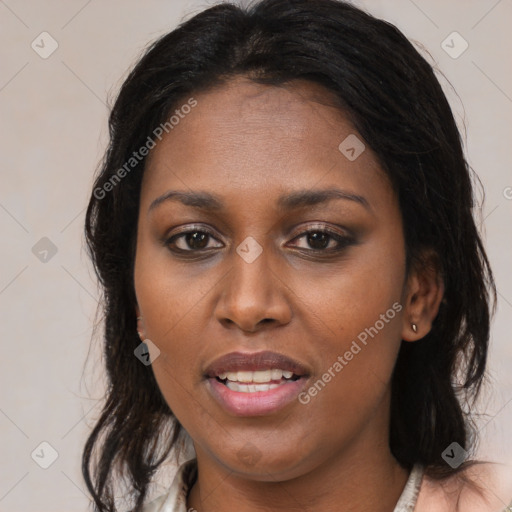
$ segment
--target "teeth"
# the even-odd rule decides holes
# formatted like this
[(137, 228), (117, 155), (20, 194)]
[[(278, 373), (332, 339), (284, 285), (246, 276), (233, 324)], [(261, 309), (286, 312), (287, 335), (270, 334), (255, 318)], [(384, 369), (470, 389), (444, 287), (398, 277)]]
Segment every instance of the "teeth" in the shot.
[(222, 380), (227, 380), (228, 382), (247, 383), (269, 383), (280, 380), (284, 377), (285, 379), (289, 379), (293, 376), (293, 372), (279, 369), (267, 369), (269, 370), (255, 371), (222, 372), (218, 377)]
[(238, 371), (236, 374), (237, 378), (236, 379), (232, 379), (229, 373), (228, 374), (228, 379), (230, 380), (236, 380), (239, 382), (252, 382), (252, 373), (254, 372), (248, 371)]
[(239, 392), (251, 393), (255, 392), (266, 391), (273, 389), (284, 384), (274, 384), (276, 383), (268, 384), (243, 384), (235, 382), (228, 380), (225, 385), (231, 390)]
[(271, 370), (264, 370), (266, 371), (261, 371), (249, 372), (252, 373), (252, 382), (259, 383), (263, 383), (272, 381), (271, 376)]

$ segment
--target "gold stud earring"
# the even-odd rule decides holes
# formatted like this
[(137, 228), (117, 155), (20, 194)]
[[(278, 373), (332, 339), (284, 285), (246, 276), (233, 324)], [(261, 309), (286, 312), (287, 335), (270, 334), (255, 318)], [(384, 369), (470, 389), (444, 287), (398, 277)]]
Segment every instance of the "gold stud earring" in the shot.
[(411, 323), (411, 326), (414, 333), (417, 333), (418, 329), (417, 330), (417, 325), (415, 323)]

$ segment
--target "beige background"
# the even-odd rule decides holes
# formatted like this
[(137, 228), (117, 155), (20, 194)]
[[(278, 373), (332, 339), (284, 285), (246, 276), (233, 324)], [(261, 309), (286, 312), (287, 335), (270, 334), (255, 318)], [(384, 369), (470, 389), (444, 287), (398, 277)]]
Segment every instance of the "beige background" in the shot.
[[(0, 473), (0, 511), (80, 511), (89, 506), (79, 468), (83, 442), (98, 412), (94, 398), (102, 398), (98, 350), (92, 349), (86, 375), (95, 369), (95, 377), (81, 378), (90, 342), (98, 292), (90, 265), (83, 248), (83, 219), (93, 174), (106, 143), (107, 98), (113, 98), (124, 75), (146, 44), (214, 1), (168, 0), (55, 1), (0, 0), (0, 46), (1, 172), (0, 204), (1, 254), (0, 295), (2, 358), (0, 397), (1, 464)], [(487, 415), (480, 420), (481, 456), (512, 465), (512, 442), (506, 434), (512, 430), (512, 346), (510, 339), (512, 308), (511, 250), (512, 190), (510, 139), (512, 120), (512, 78), (510, 67), (512, 4), (511, 0), (416, 0), (356, 1), (372, 13), (397, 25), (411, 39), (420, 41), (457, 91), (458, 97), (442, 79), (459, 122), (467, 127), (466, 141), (470, 164), (478, 173), (486, 189), (482, 228), (498, 285), (500, 302), (492, 333), (490, 360), (490, 384), (485, 400)], [(470, 44), (467, 50), (454, 60), (440, 45), (455, 30)], [(57, 50), (45, 60), (30, 45), (39, 44), (44, 30), (59, 44)], [(173, 467), (162, 473), (152, 493), (159, 494), (169, 483)], [(49, 244), (42, 237), (50, 239), (57, 252), (35, 255), (32, 250), (35, 244)], [(46, 470), (33, 461), (50, 462), (51, 450), (42, 441), (49, 443), (59, 456)], [(502, 496), (504, 507), (512, 496)]]

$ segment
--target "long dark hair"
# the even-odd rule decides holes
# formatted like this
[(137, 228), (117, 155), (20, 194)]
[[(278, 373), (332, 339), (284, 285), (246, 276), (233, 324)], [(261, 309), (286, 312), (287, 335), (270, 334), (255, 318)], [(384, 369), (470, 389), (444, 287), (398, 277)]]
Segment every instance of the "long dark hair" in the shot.
[(146, 158), (139, 160), (119, 179), (119, 171), (148, 139), (176, 108), (200, 91), (211, 89), (240, 74), (258, 83), (280, 85), (303, 79), (322, 85), (333, 94), (361, 136), (372, 149), (396, 190), (403, 219), (407, 262), (420, 264), (423, 249), (434, 251), (445, 286), (444, 298), (430, 332), (420, 342), (402, 344), (393, 374), (389, 444), (393, 454), (402, 466), (409, 469), (417, 462), (424, 465), (428, 474), (439, 478), (458, 472), (443, 461), (442, 452), (454, 441), (470, 452), (475, 443), (468, 403), (474, 404), (484, 378), (491, 314), (497, 297), (492, 274), (473, 216), (474, 202), (471, 170), (464, 157), (460, 135), (446, 98), (431, 66), (396, 27), (346, 3), (334, 0), (263, 0), (245, 8), (225, 3), (204, 10), (152, 44), (125, 80), (109, 117), (110, 141), (89, 202), (85, 226), (86, 240), (103, 292), (104, 330), (103, 341), (109, 387), (102, 413), (87, 441), (83, 452), (82, 469), (85, 481), (99, 512), (116, 511), (113, 490), (119, 476), (126, 477), (137, 512), (141, 509), (152, 477), (176, 444), (181, 428), (160, 391), (152, 371), (133, 355), (139, 341), (136, 326), (133, 274), (140, 188)]

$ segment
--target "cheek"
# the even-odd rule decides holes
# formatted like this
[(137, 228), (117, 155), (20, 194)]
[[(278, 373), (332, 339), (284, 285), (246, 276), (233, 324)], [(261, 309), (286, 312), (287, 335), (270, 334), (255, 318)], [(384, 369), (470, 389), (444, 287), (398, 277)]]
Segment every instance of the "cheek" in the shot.
[[(168, 251), (165, 247), (157, 247), (156, 242), (146, 241), (143, 237), (138, 246), (134, 272), (134, 281), (137, 299), (144, 321), (147, 336), (156, 343), (166, 346), (169, 340), (174, 338), (183, 339), (183, 334), (179, 334), (181, 330), (185, 329), (191, 324), (190, 319), (200, 310), (202, 302), (215, 285), (218, 278), (204, 266), (182, 262), (177, 262), (172, 260)], [(192, 347), (196, 338), (191, 332), (184, 347)]]
[(391, 244), (382, 249), (376, 244), (358, 252), (357, 257), (347, 262), (345, 268), (340, 268), (327, 279), (316, 281), (316, 289), (313, 280), (302, 279), (298, 293), (301, 298), (303, 309), (310, 318), (315, 318), (315, 325), (319, 326), (314, 351), (321, 355), (322, 367), (313, 387), (308, 390), (308, 397), (318, 397), (318, 405), (330, 410), (341, 403), (350, 404), (352, 411), (374, 407), (388, 387), (401, 342), (403, 306), (400, 302), (405, 270), (405, 263), (400, 244), (395, 244), (396, 250)]
[[(401, 341), (400, 336), (401, 328), (400, 309), (401, 305), (397, 302), (393, 304), (385, 301), (375, 303), (367, 300), (350, 309), (350, 313), (345, 312), (338, 321), (339, 329), (334, 335), (334, 328), (325, 328), (321, 334), (321, 344), (314, 347), (314, 351), (322, 356), (319, 370), (299, 398), (309, 418), (308, 423), (317, 423), (318, 418), (322, 418), (319, 430), (326, 439), (339, 439), (361, 430), (375, 415), (378, 410), (385, 416), (388, 408), (386, 397), (389, 393), (392, 374)], [(329, 447), (324, 445), (325, 451), (329, 452)]]
[[(378, 243), (370, 242), (365, 246), (357, 248), (339, 265), (335, 265), (327, 272), (323, 270), (297, 272), (297, 276), (289, 274), (284, 276), (293, 286), (293, 294), (297, 299), (294, 305), (303, 312), (304, 318), (314, 322), (322, 331), (333, 347), (341, 349), (347, 341), (354, 339), (362, 332), (378, 323), (377, 328), (383, 335), (395, 340), (401, 331), (400, 326), (398, 306), (392, 307), (394, 303), (400, 304), (404, 280), (405, 266), (403, 253), (399, 250), (389, 247), (381, 248)], [(383, 330), (381, 316), (389, 310), (388, 314), (384, 319), (385, 327)]]
[(138, 304), (144, 321), (145, 336), (160, 349), (160, 355), (152, 362), (152, 369), (158, 384), (167, 402), (173, 411), (176, 406), (176, 399), (190, 401), (186, 396), (179, 398), (190, 385), (191, 379), (196, 375), (197, 357), (201, 342), (204, 338), (199, 331), (199, 325), (194, 319), (201, 306), (201, 302), (208, 290), (207, 285), (209, 280), (191, 276), (185, 271), (170, 265), (168, 257), (160, 251), (149, 251), (144, 247), (140, 247), (137, 251), (134, 273), (134, 282)]

